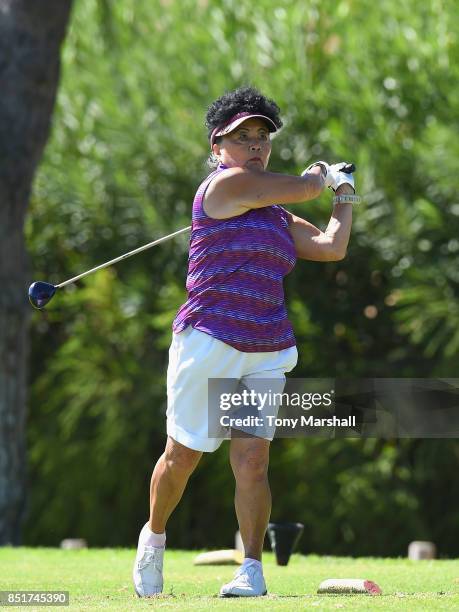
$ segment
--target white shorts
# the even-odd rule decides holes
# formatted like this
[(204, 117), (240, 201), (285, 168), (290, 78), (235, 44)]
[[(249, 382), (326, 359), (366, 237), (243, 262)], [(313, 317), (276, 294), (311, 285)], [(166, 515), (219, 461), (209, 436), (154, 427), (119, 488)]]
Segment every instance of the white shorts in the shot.
[[(247, 389), (256, 388), (256, 379), (276, 379), (276, 392), (282, 392), (285, 384), (285, 373), (290, 371), (297, 365), (298, 355), (296, 346), (278, 351), (249, 353), (240, 351), (210, 335), (189, 326), (178, 334), (174, 333), (169, 351), (169, 362), (167, 374), (167, 434), (186, 447), (199, 451), (212, 452), (218, 448), (226, 437), (209, 437), (208, 393), (208, 378), (237, 379)], [(260, 436), (272, 440), (274, 434)]]

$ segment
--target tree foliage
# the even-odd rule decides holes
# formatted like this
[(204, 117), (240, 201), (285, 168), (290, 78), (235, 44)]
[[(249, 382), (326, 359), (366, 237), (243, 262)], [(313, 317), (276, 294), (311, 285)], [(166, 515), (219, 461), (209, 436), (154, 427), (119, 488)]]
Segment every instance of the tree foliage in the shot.
[[(208, 148), (203, 121), (207, 105), (224, 91), (246, 83), (257, 86), (281, 106), (286, 126), (274, 140), (271, 170), (295, 174), (315, 159), (352, 160), (358, 167), (357, 184), (364, 201), (356, 213), (347, 259), (332, 264), (301, 262), (285, 282), (287, 301), (301, 356), (295, 377), (412, 377), (456, 376), (459, 341), (459, 219), (456, 130), (458, 111), (458, 18), (453, 1), (371, 3), (366, 0), (284, 2), (125, 0), (115, 3), (79, 0), (63, 55), (64, 73), (52, 137), (36, 182), (26, 230), (34, 277), (55, 283), (189, 223), (192, 197), (205, 171)], [(34, 314), (29, 435), (31, 497), (27, 541), (54, 545), (64, 536), (85, 536), (94, 545), (132, 545), (147, 514), (149, 474), (164, 445), (165, 377), (171, 322), (185, 295), (187, 239), (182, 237), (81, 281), (78, 288), (64, 288), (45, 312)], [(444, 555), (457, 553), (452, 535), (459, 532), (454, 504), (443, 507), (446, 495), (458, 502), (459, 492), (451, 477), (459, 452), (455, 441), (283, 440), (272, 444), (273, 517), (306, 522), (303, 550), (345, 554), (404, 554), (410, 539), (435, 539)], [(168, 527), (168, 541), (175, 546), (230, 546), (235, 528), (232, 476), (225, 449), (204, 457)], [(294, 208), (295, 212), (323, 228), (330, 214), (330, 193)]]

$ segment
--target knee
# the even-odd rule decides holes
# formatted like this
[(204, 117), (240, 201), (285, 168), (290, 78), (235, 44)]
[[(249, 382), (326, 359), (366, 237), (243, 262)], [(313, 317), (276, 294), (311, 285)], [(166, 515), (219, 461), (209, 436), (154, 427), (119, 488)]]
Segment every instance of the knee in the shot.
[(202, 455), (202, 452), (190, 449), (169, 438), (163, 457), (167, 469), (176, 473), (187, 474), (191, 474), (196, 467)]
[(256, 483), (263, 481), (267, 478), (269, 460), (268, 457), (263, 454), (251, 453), (246, 453), (232, 458), (231, 463), (234, 475), (237, 483), (243, 485), (249, 486)]

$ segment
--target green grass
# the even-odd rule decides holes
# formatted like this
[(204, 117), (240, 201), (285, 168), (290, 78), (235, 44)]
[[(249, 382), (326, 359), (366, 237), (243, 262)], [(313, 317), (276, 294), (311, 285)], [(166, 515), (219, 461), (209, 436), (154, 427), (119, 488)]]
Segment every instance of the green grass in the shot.
[[(269, 593), (267, 597), (251, 599), (220, 599), (216, 596), (221, 585), (231, 579), (235, 568), (230, 566), (198, 567), (192, 565), (197, 552), (168, 550), (165, 559), (165, 593), (159, 597), (139, 600), (134, 594), (131, 581), (131, 571), (135, 550), (117, 549), (92, 549), (77, 551), (65, 551), (54, 549), (0, 548), (0, 590), (67, 590), (71, 593), (69, 610), (141, 610), (150, 608), (166, 610), (338, 610), (459, 610), (459, 560), (444, 560), (412, 562), (406, 559), (342, 558), (293, 555), (287, 567), (278, 567), (271, 552), (264, 555), (264, 571)], [(368, 578), (379, 584), (383, 592), (382, 596), (353, 595), (341, 596), (315, 594), (319, 583), (326, 578), (351, 578)], [(29, 608), (40, 611), (60, 609), (44, 607)]]

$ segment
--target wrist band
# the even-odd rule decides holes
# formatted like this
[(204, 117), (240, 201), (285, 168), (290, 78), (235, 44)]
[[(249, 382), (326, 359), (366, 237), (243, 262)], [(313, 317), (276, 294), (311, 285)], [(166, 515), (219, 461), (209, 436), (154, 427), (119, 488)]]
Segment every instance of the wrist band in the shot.
[(340, 195), (335, 195), (333, 198), (333, 204), (340, 203), (347, 203), (356, 204), (360, 202), (361, 201), (361, 197), (357, 195), (349, 194), (344, 194)]

